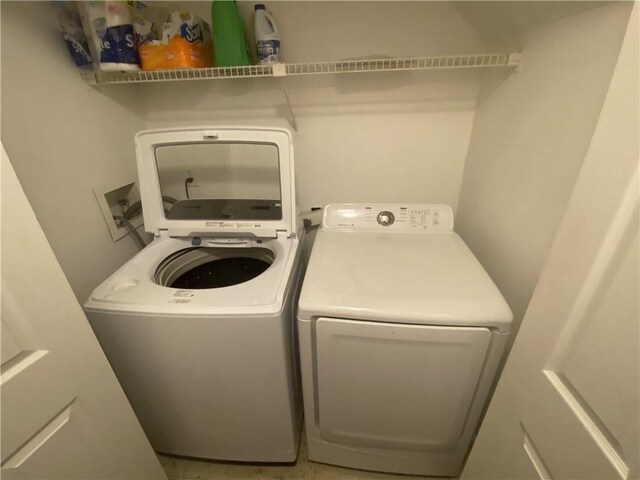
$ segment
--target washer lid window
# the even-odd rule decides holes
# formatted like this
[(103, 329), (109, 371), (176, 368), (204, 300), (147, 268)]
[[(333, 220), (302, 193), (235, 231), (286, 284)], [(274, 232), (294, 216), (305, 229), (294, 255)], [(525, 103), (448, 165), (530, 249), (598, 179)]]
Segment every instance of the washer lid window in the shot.
[[(145, 219), (145, 230), (156, 235), (165, 230), (169, 236), (235, 236), (276, 237), (279, 231), (288, 235), (295, 232), (295, 200), (292, 141), (290, 132), (286, 129), (241, 127), (192, 127), (143, 131), (135, 135), (140, 189)], [(166, 212), (163, 197), (177, 200)]]

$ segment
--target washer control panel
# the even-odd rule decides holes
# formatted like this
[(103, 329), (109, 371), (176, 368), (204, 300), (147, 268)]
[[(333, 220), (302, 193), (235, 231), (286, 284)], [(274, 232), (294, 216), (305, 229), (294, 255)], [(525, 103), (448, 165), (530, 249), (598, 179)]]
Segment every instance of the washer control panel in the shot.
[(453, 213), (450, 206), (442, 204), (331, 204), (325, 207), (323, 218), (323, 228), (336, 230), (337, 229), (352, 231), (416, 232), (433, 233), (445, 233), (453, 230)]

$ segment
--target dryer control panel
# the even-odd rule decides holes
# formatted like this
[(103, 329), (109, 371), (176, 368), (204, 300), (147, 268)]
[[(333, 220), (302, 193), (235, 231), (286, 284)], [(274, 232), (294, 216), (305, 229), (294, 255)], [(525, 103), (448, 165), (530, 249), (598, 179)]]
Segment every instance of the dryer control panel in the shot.
[(382, 204), (378, 203), (364, 204), (348, 203), (350, 204), (331, 204), (325, 207), (323, 218), (323, 228), (330, 229), (338, 229), (352, 231), (377, 231), (405, 233), (413, 232), (436, 233), (445, 233), (453, 230), (453, 213), (450, 206), (442, 204)]

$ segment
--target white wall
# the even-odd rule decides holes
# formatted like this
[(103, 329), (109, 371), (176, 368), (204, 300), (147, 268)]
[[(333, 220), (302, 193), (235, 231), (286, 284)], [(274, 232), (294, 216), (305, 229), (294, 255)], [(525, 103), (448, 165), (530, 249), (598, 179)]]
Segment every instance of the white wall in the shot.
[[(521, 73), (490, 72), (481, 94), (475, 126), (474, 119), (482, 71), (400, 72), (270, 79), (203, 81), (91, 88), (80, 79), (70, 61), (48, 2), (2, 2), (2, 139), (41, 224), (78, 298), (83, 301), (92, 289), (137, 251), (130, 237), (113, 244), (91, 188), (123, 177), (136, 178), (133, 133), (145, 127), (196, 124), (286, 124), (288, 113), (281, 87), (286, 84), (300, 128), (294, 136), (298, 200), (302, 209), (331, 202), (359, 201), (438, 202), (460, 205), (457, 227), (501, 288), (519, 318), (524, 311), (593, 131), (622, 37), (628, 6), (615, 4), (572, 15), (557, 22), (525, 31), (525, 64)], [(480, 16), (447, 2), (304, 2), (269, 2), (280, 24), (285, 62), (322, 60), (372, 55), (423, 55), (485, 51), (486, 47), (472, 22)], [(208, 20), (210, 2), (182, 2), (180, 6), (194, 9)], [(246, 15), (253, 3), (239, 2)], [(517, 42), (490, 49), (508, 50)], [(495, 4), (483, 12), (490, 18)]]
[(89, 86), (78, 75), (62, 40), (50, 2), (2, 2), (1, 11), (2, 32), (1, 47), (2, 141), (41, 225), (78, 299), (84, 301), (92, 289), (137, 251), (134, 243), (129, 236), (113, 244), (92, 190), (94, 186), (124, 178), (137, 179), (133, 135), (145, 125), (136, 110), (139, 105), (135, 88), (104, 88), (102, 92)]
[(513, 310), (517, 327), (524, 314), (587, 151), (613, 71), (631, 9), (630, 2), (613, 2), (524, 32), (524, 64), (521, 72), (506, 78), (487, 76), (476, 113), (465, 169), (457, 219), (457, 229), (496, 282)]
[[(122, 86), (92, 88), (80, 79), (65, 49), (49, 2), (2, 2), (2, 140), (42, 226), (79, 300), (84, 300), (92, 289), (137, 251), (129, 236), (113, 244), (93, 194), (93, 186), (136, 176), (133, 134), (146, 127), (185, 124), (286, 124), (288, 114), (279, 79), (265, 79)], [(349, 201), (439, 201), (456, 206), (481, 74), (476, 72), (415, 72), (314, 77), (286, 79), (300, 129), (295, 139), (298, 200), (303, 209), (332, 202)], [(321, 60), (370, 55), (421, 55), (483, 51), (483, 44), (468, 21), (450, 4), (410, 2), (270, 2), (270, 7), (280, 22), (285, 62)], [(181, 2), (181, 7), (194, 9), (209, 21), (209, 2)], [(252, 2), (240, 2), (242, 11), (249, 18)]]
[[(318, 76), (301, 78), (241, 80), (145, 85), (146, 117), (148, 128), (181, 124), (245, 124), (286, 125), (288, 113), (281, 87), (285, 83), (300, 127), (294, 138), (298, 202), (302, 210), (332, 202), (364, 201), (395, 202), (443, 202), (456, 207), (480, 79), (480, 71), (460, 72), (405, 72)], [(470, 24), (452, 4), (441, 2), (268, 2), (281, 30), (283, 60), (287, 62), (342, 59), (377, 54), (389, 56), (481, 52), (485, 47)], [(187, 2), (190, 7), (209, 21), (208, 2)], [(248, 20), (252, 2), (241, 2), (240, 6)]]

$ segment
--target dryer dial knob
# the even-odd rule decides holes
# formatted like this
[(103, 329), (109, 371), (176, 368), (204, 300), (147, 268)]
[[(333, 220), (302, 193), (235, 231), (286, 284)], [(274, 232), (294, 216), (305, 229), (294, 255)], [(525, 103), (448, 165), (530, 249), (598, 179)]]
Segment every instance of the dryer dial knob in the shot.
[(378, 214), (377, 219), (378, 223), (382, 226), (387, 227), (393, 224), (395, 220), (395, 218), (392, 212), (388, 211), (383, 211)]

